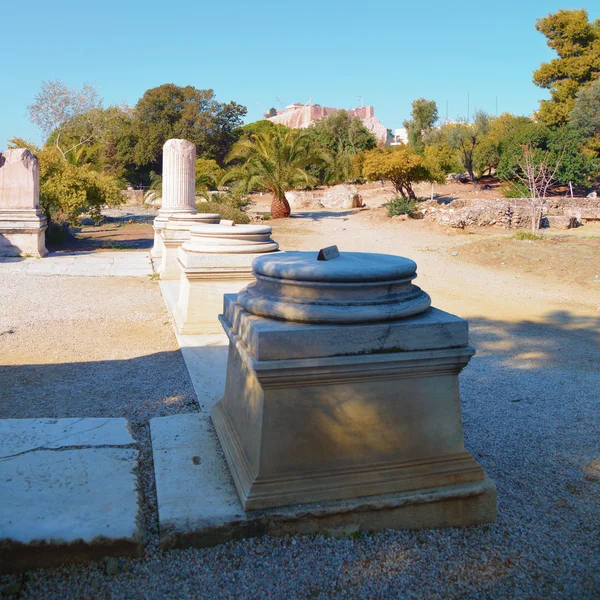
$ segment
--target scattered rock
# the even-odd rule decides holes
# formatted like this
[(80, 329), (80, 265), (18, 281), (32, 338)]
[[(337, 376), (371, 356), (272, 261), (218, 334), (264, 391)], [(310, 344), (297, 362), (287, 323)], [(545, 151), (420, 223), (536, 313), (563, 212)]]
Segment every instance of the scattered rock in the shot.
[(471, 183), (470, 175), (466, 172), (462, 172), (464, 173), (450, 174), (445, 178), (448, 183)]
[(106, 575), (110, 576), (114, 576), (118, 574), (119, 570), (118, 559), (114, 557), (105, 557), (105, 571)]
[(157, 191), (152, 191), (147, 193), (145, 197), (144, 204), (157, 208), (160, 208), (162, 205), (162, 199)]
[(9, 597), (18, 594), (22, 587), (23, 583), (21, 580), (18, 580), (13, 583), (6, 586), (2, 589), (2, 595), (5, 597)]
[(291, 209), (312, 209), (321, 208), (321, 204), (319, 199), (315, 193), (311, 191), (290, 191), (286, 193), (286, 197), (290, 205)]
[[(493, 226), (508, 229), (531, 229), (531, 205), (529, 199), (500, 199), (463, 198), (448, 202), (436, 199), (422, 202), (420, 208), (424, 219), (436, 221), (443, 225), (455, 228)], [(586, 222), (600, 220), (600, 199), (572, 198), (548, 198), (542, 209), (542, 225), (547, 227), (566, 228), (574, 227)]]
[(363, 206), (363, 201), (357, 187), (353, 185), (338, 185), (327, 189), (321, 199), (321, 203), (324, 208), (335, 209), (347, 209), (361, 207)]
[(545, 220), (548, 228), (563, 229), (577, 228), (578, 222), (575, 217), (565, 216), (547, 216)]
[(586, 196), (588, 198), (597, 198), (598, 196), (597, 192), (595, 191), (593, 191)]

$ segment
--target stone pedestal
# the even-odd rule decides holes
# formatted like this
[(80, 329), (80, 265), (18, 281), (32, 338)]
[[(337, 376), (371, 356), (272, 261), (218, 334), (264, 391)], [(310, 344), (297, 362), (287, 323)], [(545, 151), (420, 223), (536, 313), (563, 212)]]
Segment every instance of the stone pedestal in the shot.
[(264, 253), (270, 253), (278, 250), (278, 244), (271, 239), (272, 228), (268, 226), (242, 225), (208, 225), (191, 227), (190, 238), (178, 249), (178, 258), (180, 266), (180, 284), (178, 301), (174, 310), (174, 316), (178, 333), (183, 334), (220, 333), (222, 329), (219, 323), (218, 316), (222, 310), (224, 294), (236, 293), (254, 280), (251, 267), (253, 259)]
[(203, 225), (218, 224), (220, 220), (220, 215), (216, 214), (202, 213), (193, 214), (181, 213), (177, 213), (170, 216), (165, 227), (161, 229), (162, 245), (162, 260), (158, 271), (161, 279), (179, 279), (180, 275), (180, 267), (177, 256), (177, 251), (185, 241), (190, 240), (190, 228), (196, 225), (205, 224)]
[[(475, 352), (468, 344), (468, 324), (464, 320), (431, 307), (429, 296), (410, 282), (416, 277), (416, 263), (400, 257), (346, 252), (330, 261), (317, 261), (317, 253), (291, 252), (259, 257), (252, 263), (256, 281), (234, 297), (227, 297), (222, 323), (230, 339), (225, 395), (212, 411), (212, 418), (245, 511), (307, 504), (356, 501), (362, 507), (356, 517), (360, 523), (366, 497), (378, 497), (370, 511), (379, 505), (394, 506), (394, 498), (416, 492), (427, 507), (427, 518), (413, 525), (433, 527), (456, 526), (496, 520), (496, 487), (463, 444), (458, 376)], [(398, 511), (410, 513), (410, 506), (367, 517), (381, 526), (412, 526)]]
[(162, 256), (163, 248), (163, 240), (161, 234), (162, 229), (167, 225), (170, 216), (180, 213), (193, 214), (197, 212), (195, 204), (195, 171), (196, 149), (194, 143), (181, 139), (169, 139), (163, 147), (162, 205), (154, 222), (154, 245), (151, 252), (151, 257), (158, 258)]
[(37, 158), (27, 149), (12, 149), (0, 154), (0, 256), (13, 256), (26, 255), (41, 257), (47, 254), (44, 235), (47, 227), (47, 221), (40, 208), (39, 201), (39, 167)]

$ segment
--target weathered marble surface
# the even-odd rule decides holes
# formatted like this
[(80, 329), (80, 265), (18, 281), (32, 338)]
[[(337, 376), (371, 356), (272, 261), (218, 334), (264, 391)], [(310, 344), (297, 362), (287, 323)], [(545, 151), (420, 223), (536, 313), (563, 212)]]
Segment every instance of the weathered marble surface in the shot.
[(195, 171), (196, 149), (194, 143), (181, 139), (169, 139), (163, 147), (162, 204), (154, 223), (154, 243), (151, 253), (152, 257), (161, 258), (164, 246), (161, 234), (162, 229), (167, 225), (171, 215), (178, 213), (194, 214), (197, 212), (195, 204)]
[(221, 215), (209, 213), (198, 213), (194, 214), (182, 213), (175, 213), (170, 216), (166, 225), (160, 231), (162, 238), (162, 259), (158, 270), (161, 279), (179, 279), (180, 275), (180, 266), (178, 262), (177, 253), (178, 250), (184, 242), (190, 239), (190, 228), (196, 225), (202, 224), (207, 225), (215, 225), (219, 223)]
[[(307, 503), (334, 502), (434, 488), (445, 489), (451, 497), (453, 487), (471, 484), (490, 490), (484, 471), (463, 445), (458, 376), (475, 352), (468, 344), (466, 321), (428, 307), (428, 296), (411, 284), (417, 265), (405, 259), (350, 253), (326, 262), (316, 261), (316, 253), (288, 253), (255, 259), (253, 266), (257, 281), (235, 299), (227, 298), (222, 323), (230, 341), (225, 393), (211, 413), (244, 510), (261, 510)], [(386, 320), (390, 311), (403, 315), (403, 303), (411, 304), (415, 296), (427, 299), (415, 317)], [(455, 512), (450, 522), (446, 509), (439, 509), (437, 526), (466, 524)], [(323, 321), (337, 305), (348, 312), (346, 323)], [(383, 301), (390, 303), (379, 321), (373, 321), (373, 308)], [(495, 506), (486, 501), (487, 513), (478, 515), (484, 521), (495, 520)]]
[(263, 253), (277, 252), (279, 245), (271, 238), (272, 228), (267, 226), (239, 225), (195, 225), (190, 230), (190, 239), (182, 244), (178, 251), (178, 259), (181, 270), (179, 296), (174, 313), (178, 333), (188, 335), (207, 333), (218, 333), (222, 331), (218, 318), (223, 306), (223, 295), (236, 293), (253, 281), (252, 261)]
[(47, 254), (45, 243), (46, 218), (42, 213), (39, 202), (39, 166), (37, 158), (28, 149), (12, 149), (0, 154), (0, 256), (10, 256), (29, 255), (35, 257), (41, 257)]
[(442, 519), (449, 524), (474, 525), (488, 520), (495, 511), (496, 491), (493, 482), (487, 478), (477, 482), (401, 493), (314, 504), (305, 504), (264, 510), (244, 511), (206, 414), (196, 413), (151, 419), (151, 433), (159, 517), (160, 543), (163, 548), (207, 547), (237, 539), (266, 534), (276, 535), (324, 533), (342, 536), (359, 531), (375, 531), (387, 528), (418, 528), (439, 527)]
[(64, 562), (89, 560), (106, 556), (139, 555), (143, 548), (144, 537), (137, 476), (137, 449), (124, 419), (96, 418), (20, 419), (0, 420), (0, 538), (0, 572), (55, 566)]

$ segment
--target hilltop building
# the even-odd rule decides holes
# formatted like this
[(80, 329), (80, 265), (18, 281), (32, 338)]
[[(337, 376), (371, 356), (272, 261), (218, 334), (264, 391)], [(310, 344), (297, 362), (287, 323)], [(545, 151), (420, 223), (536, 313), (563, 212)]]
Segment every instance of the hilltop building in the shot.
[(394, 146), (408, 144), (408, 133), (406, 128), (402, 127), (403, 128), (397, 128), (394, 130), (394, 134), (390, 142), (390, 145)]
[[(265, 118), (275, 123), (279, 123), (291, 128), (306, 128), (316, 121), (336, 112), (344, 109), (325, 107), (318, 104), (309, 104), (295, 103), (285, 107), (285, 110), (278, 110), (276, 115), (271, 117), (265, 114)], [(379, 144), (385, 144), (389, 142), (388, 137), (388, 130), (374, 115), (374, 106), (360, 106), (346, 111), (351, 118), (356, 117), (360, 118), (366, 128), (374, 134)]]

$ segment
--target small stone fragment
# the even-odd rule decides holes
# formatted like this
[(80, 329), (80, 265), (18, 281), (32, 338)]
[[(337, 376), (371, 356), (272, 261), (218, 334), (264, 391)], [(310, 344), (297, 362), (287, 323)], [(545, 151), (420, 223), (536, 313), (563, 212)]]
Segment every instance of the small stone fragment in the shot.
[(13, 583), (6, 586), (2, 589), (2, 595), (5, 597), (9, 597), (18, 594), (22, 587), (23, 582), (20, 580), (18, 580)]
[(119, 570), (118, 562), (117, 558), (113, 557), (105, 557), (105, 571), (108, 576), (114, 576), (118, 574)]

